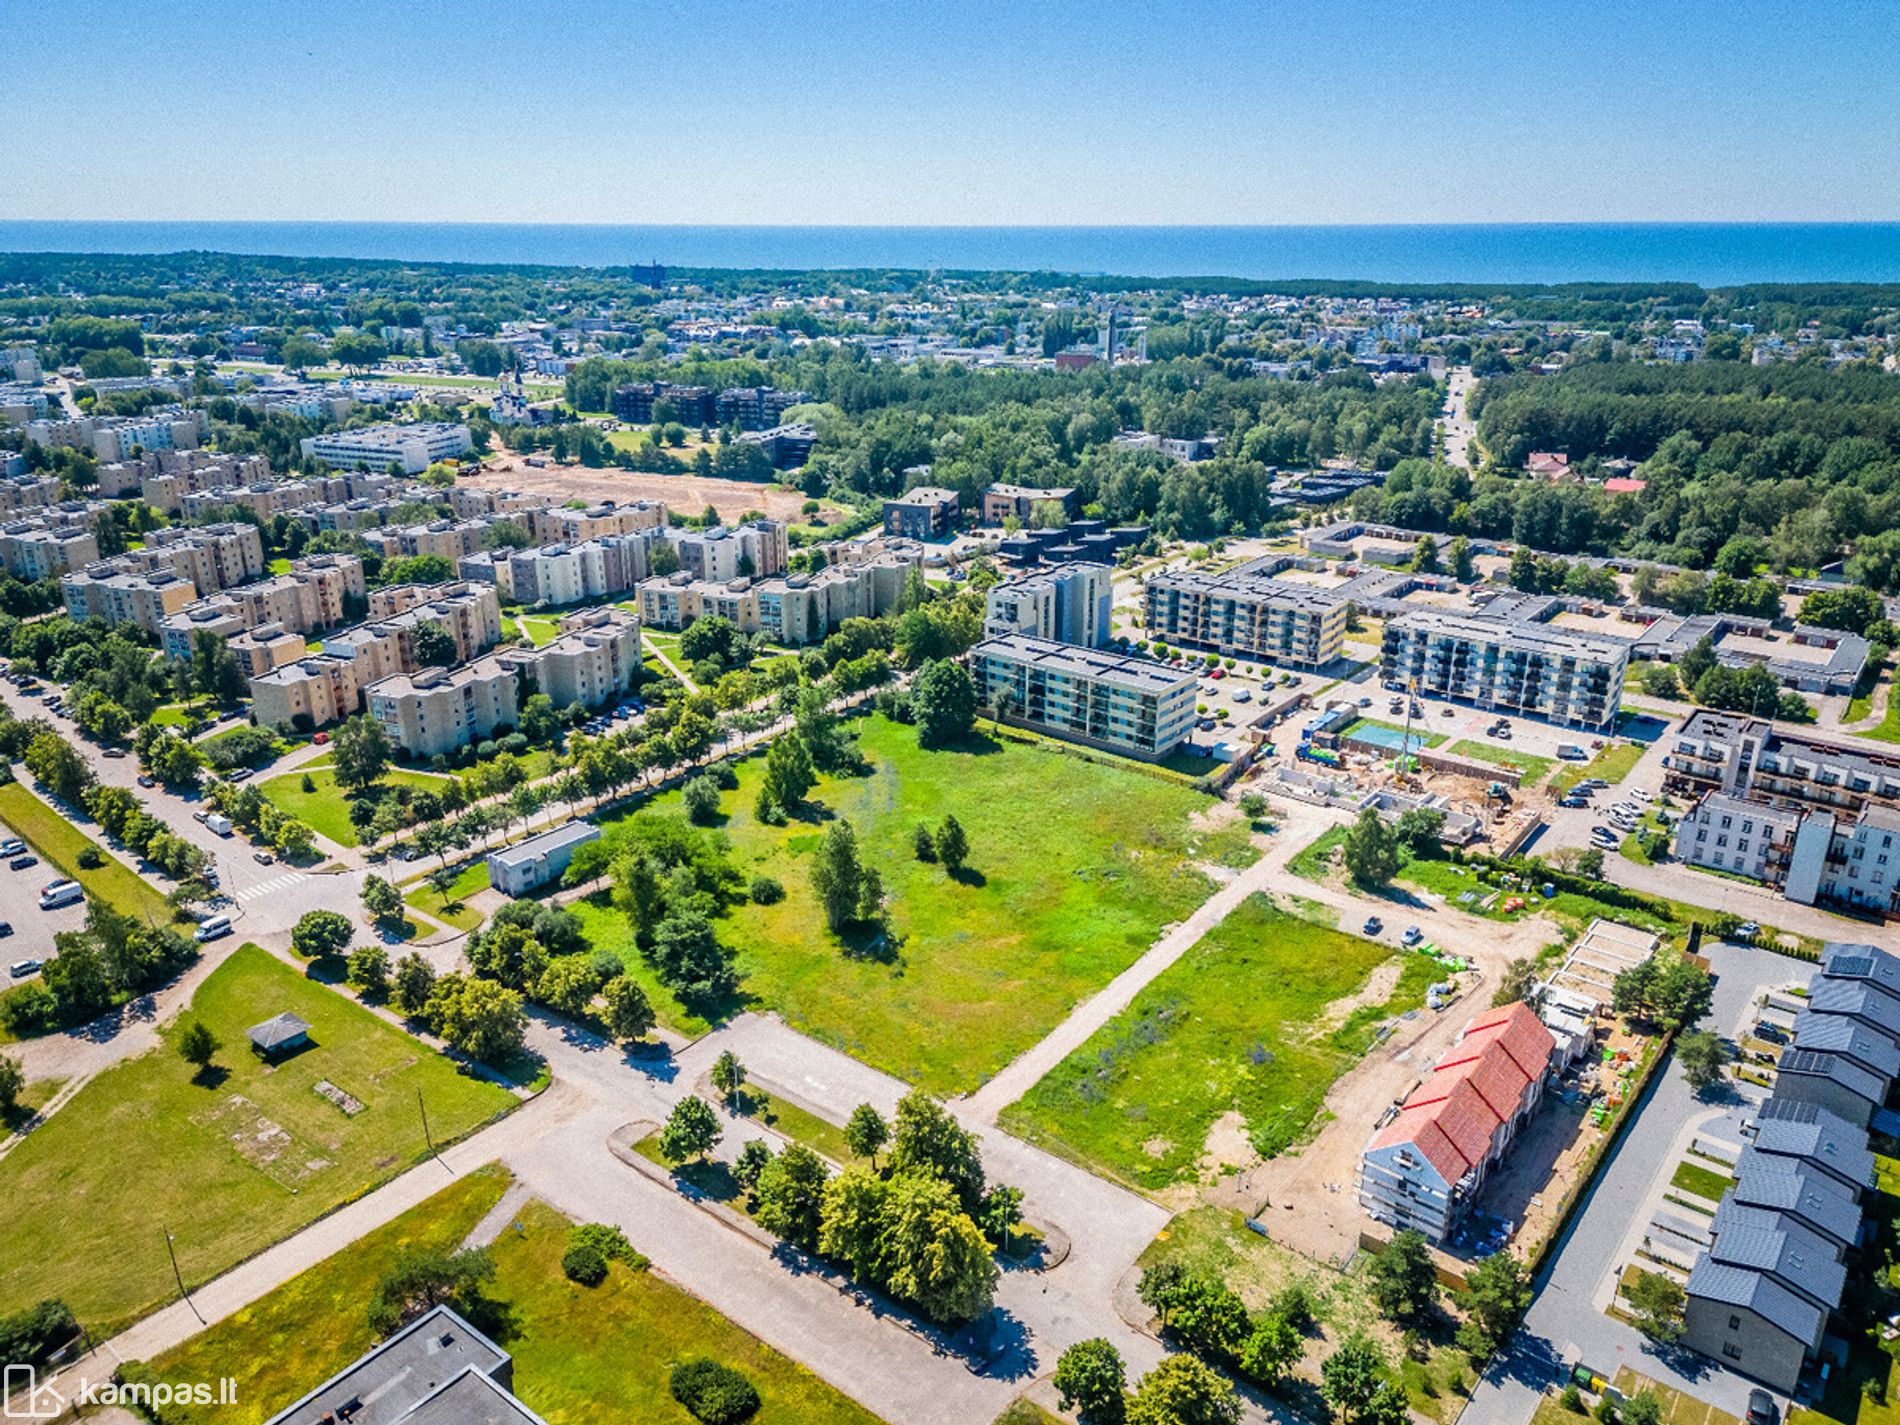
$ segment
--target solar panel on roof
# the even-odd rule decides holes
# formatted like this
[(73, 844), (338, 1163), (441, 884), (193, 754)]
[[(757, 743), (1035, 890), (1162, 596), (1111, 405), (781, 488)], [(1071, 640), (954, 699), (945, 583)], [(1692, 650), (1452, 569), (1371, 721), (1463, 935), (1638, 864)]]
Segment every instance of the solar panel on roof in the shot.
[(1875, 963), (1872, 956), (1836, 956), (1828, 967), (1829, 973), (1843, 976), (1856, 977), (1864, 976), (1870, 973)]

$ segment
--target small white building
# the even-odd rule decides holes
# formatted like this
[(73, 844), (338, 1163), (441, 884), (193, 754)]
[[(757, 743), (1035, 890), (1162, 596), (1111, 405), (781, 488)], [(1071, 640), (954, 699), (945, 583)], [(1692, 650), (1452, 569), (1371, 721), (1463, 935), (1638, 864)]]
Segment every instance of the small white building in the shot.
[(570, 863), (576, 847), (601, 838), (599, 827), (580, 821), (571, 822), (490, 854), (487, 860), (492, 888), (510, 896), (520, 896), (559, 877)]

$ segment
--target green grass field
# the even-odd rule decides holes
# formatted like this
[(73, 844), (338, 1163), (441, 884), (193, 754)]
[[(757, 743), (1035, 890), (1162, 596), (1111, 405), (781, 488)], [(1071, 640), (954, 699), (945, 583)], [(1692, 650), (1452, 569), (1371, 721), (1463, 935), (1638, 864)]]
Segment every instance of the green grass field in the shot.
[(628, 975), (640, 984), (652, 1005), (659, 1025), (688, 1037), (698, 1037), (713, 1027), (711, 1022), (688, 1006), (662, 984), (637, 947), (627, 917), (612, 906), (606, 893), (600, 892), (567, 907), (581, 920), (588, 942), (596, 948), (610, 950), (620, 957)]
[(1396, 984), (1365, 1006), (1328, 1012), (1328, 1007), (1369, 988), (1372, 970), (1395, 955), (1390, 947), (1292, 916), (1258, 894), (1247, 901), (1003, 1115), (1004, 1126), (1033, 1142), (1146, 1189), (1194, 1177), (1211, 1126), (1228, 1111), (1240, 1112), (1256, 1149), (1268, 1155), (1298, 1142), (1314, 1118), (1331, 1083), (1368, 1047), (1379, 1020), (1422, 1003), (1426, 985), (1443, 971), (1425, 956), (1404, 956)]
[(1734, 1184), (1732, 1178), (1716, 1170), (1688, 1160), (1679, 1162), (1672, 1175), (1671, 1185), (1712, 1201), (1719, 1201), (1726, 1190)]
[[(1217, 804), (1189, 788), (1044, 748), (978, 736), (961, 749), (923, 750), (913, 728), (872, 718), (857, 725), (871, 775), (826, 779), (812, 794), (817, 809), (781, 828), (760, 824), (752, 812), (763, 771), (762, 758), (741, 766), (738, 789), (723, 796), (735, 862), (746, 877), (765, 873), (782, 881), (787, 897), (775, 906), (738, 906), (718, 925), (737, 951), (743, 991), (803, 1030), (934, 1093), (970, 1090), (1044, 1035), (1076, 1002), (1103, 985), (1212, 891), (1195, 860), (1244, 865), (1255, 856), (1244, 826), (1196, 831), (1189, 818)], [(883, 873), (895, 945), (885, 950), (853, 948), (827, 932), (809, 884), (809, 861), (830, 815), (851, 821), (866, 859)], [(961, 880), (912, 856), (911, 833), (920, 822), (934, 826), (954, 812), (970, 842), (969, 869)], [(676, 791), (629, 815), (680, 812)]]
[[(349, 817), (349, 802), (338, 785), (333, 767), (316, 766), (281, 775), (260, 783), (263, 794), (282, 811), (295, 817), (337, 845), (351, 848), (359, 844), (359, 837)], [(420, 790), (442, 790), (447, 779), (435, 775), (400, 769), (389, 769), (382, 779), (385, 785), (405, 786)], [(301, 784), (307, 774), (315, 785), (315, 791), (305, 792)]]
[(1623, 781), (1636, 766), (1648, 749), (1641, 743), (1625, 742), (1607, 746), (1586, 763), (1566, 763), (1551, 780), (1551, 789), (1558, 792), (1567, 790), (1586, 777), (1597, 777), (1613, 785)]
[(1502, 765), (1520, 769), (1523, 775), (1519, 785), (1526, 788), (1537, 786), (1556, 764), (1556, 759), (1523, 752), (1507, 747), (1502, 748), (1474, 740), (1466, 739), (1453, 744), (1448, 750), (1451, 754), (1495, 765)]
[[(416, 1091), (423, 1091), (436, 1141), (452, 1139), (509, 1108), (516, 1100), (348, 999), (304, 977), (256, 946), (235, 950), (201, 985), (185, 1018), (201, 1019), (221, 1041), (219, 1081), (200, 1081), (172, 1048), (183, 1019), (167, 1028), (162, 1045), (102, 1073), (0, 1163), (0, 1199), (8, 1204), (8, 1250), (0, 1256), (0, 1314), (47, 1296), (62, 1296), (93, 1331), (108, 1333), (175, 1295), (161, 1224), (175, 1233), (179, 1264), (188, 1283), (201, 1283), (425, 1157)], [(286, 1010), (311, 1023), (314, 1047), (268, 1068), (251, 1053), (245, 1029)], [(325, 1081), (350, 1097), (343, 1107), (318, 1088)]]
[(377, 1341), (364, 1310), (381, 1275), (404, 1249), (455, 1249), (508, 1188), (509, 1173), (492, 1163), (453, 1182), (423, 1202), (174, 1349), (146, 1363), (152, 1379), (178, 1383), (231, 1377), (237, 1382), (237, 1407), (177, 1405), (165, 1414), (170, 1425), (257, 1425), (366, 1352)]
[[(846, 1141), (843, 1127), (765, 1090), (748, 1083), (735, 1097), (734, 1104), (749, 1122), (762, 1124), (843, 1166), (852, 1166), (864, 1161), (851, 1151)], [(743, 1129), (734, 1129), (735, 1137), (741, 1139), (748, 1136)]]
[(440, 892), (424, 878), (407, 890), (404, 896), (405, 903), (436, 920), (459, 930), (471, 931), (477, 928), (485, 917), (482, 912), (465, 904), (466, 899), (490, 887), (488, 864), (483, 857), (463, 868), (445, 892)]
[[(132, 870), (21, 783), (11, 781), (0, 787), (0, 819), (64, 876), (79, 880), (89, 894), (98, 896), (120, 913), (157, 924), (167, 924), (174, 918), (171, 908), (157, 888)], [(93, 869), (82, 868), (78, 862), (79, 855), (90, 847), (103, 857), (103, 865)]]

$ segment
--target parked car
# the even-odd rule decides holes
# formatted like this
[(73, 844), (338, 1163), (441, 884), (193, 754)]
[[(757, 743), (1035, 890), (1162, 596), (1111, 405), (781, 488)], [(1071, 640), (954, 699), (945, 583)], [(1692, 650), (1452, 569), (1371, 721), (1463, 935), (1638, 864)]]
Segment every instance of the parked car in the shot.
[(13, 928), (9, 922), (0, 920), (0, 938), (10, 937), (13, 933)]
[(1737, 927), (1736, 933), (1739, 937), (1751, 939), (1760, 934), (1761, 928), (1757, 922), (1747, 921)]
[(1237, 704), (1250, 702), (1252, 698), (1252, 694), (1250, 690), (1243, 688), (1237, 690), (1232, 699)]
[(232, 934), (232, 923), (228, 916), (218, 915), (201, 922), (194, 933), (195, 938), (200, 944)]
[(191, 814), (193, 820), (201, 824), (206, 823), (211, 814), (209, 808), (200, 808), (195, 810)]
[(128, 755), (123, 748), (109, 747), (102, 752), (102, 756), (109, 760), (122, 760)]
[(10, 976), (15, 979), (21, 979), (36, 973), (43, 968), (43, 961), (31, 958), (14, 961), (10, 967)]
[(235, 769), (228, 774), (228, 780), (235, 783), (247, 780), (254, 775), (254, 769), (250, 767), (240, 767)]
[(1402, 944), (1409, 947), (1418, 944), (1423, 938), (1422, 932), (1418, 926), (1414, 925), (1406, 928), (1401, 937)]
[(320, 731), (315, 733), (312, 739), (313, 743), (317, 745), (326, 745), (330, 740), (330, 734)]
[(156, 779), (147, 774), (140, 773), (135, 779), (138, 786), (145, 789), (151, 789), (157, 786)]
[(0, 856), (10, 856), (22, 853), (27, 849), (25, 842), (18, 838), (10, 838), (0, 842)]
[(274, 863), (276, 858), (272, 852), (260, 849), (253, 853), (253, 858), (259, 865), (270, 865)]
[(1376, 915), (1367, 917), (1363, 927), (1363, 934), (1367, 936), (1376, 936), (1383, 931), (1383, 921)]
[(1629, 791), (1629, 796), (1642, 803), (1650, 803), (1653, 799), (1653, 794), (1641, 788), (1634, 788)]
[(1750, 1391), (1744, 1425), (1779, 1425), (1779, 1409), (1769, 1392), (1761, 1388), (1755, 1388)]
[(10, 869), (17, 870), (27, 869), (38, 864), (38, 858), (30, 853), (24, 853), (13, 856), (8, 862)]

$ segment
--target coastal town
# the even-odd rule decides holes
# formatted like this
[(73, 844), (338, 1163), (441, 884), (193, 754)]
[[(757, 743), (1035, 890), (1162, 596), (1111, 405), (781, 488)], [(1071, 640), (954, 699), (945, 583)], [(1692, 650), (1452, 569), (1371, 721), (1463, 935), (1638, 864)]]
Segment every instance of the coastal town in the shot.
[(11, 1412), (162, 1421), (886, 1420), (894, 1425), (1095, 1422), (1885, 1421), (1900, 1312), (1892, 1271), (1900, 1150), (1900, 701), (1895, 701), (1900, 300), (1885, 288), (1768, 300), (1738, 289), (1397, 294), (1330, 284), (1100, 283), (1017, 274), (737, 274), (649, 265), (594, 273), (180, 256), (0, 256), (0, 928), (1, 1312)]

